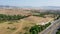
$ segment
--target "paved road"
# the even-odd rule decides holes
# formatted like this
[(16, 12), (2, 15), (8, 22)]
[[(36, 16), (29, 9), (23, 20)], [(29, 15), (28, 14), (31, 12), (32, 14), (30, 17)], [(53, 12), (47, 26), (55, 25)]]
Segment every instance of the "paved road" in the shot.
[(41, 32), (38, 34), (56, 34), (57, 29), (60, 27), (60, 19), (57, 20), (53, 22), (52, 23), (51, 25)]

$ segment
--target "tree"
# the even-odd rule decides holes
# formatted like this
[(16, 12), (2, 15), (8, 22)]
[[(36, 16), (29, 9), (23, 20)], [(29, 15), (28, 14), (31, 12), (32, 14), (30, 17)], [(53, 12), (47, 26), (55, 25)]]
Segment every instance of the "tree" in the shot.
[(30, 28), (29, 32), (32, 34), (37, 34), (48, 27), (51, 23), (49, 22), (48, 24), (44, 25), (35, 25)]

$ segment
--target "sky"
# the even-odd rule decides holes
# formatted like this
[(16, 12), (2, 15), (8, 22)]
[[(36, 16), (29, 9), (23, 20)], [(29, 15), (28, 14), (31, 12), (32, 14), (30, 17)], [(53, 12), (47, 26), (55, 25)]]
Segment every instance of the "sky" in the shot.
[(34, 7), (47, 6), (60, 6), (60, 0), (0, 0), (0, 5), (4, 5), (15, 6), (30, 6)]

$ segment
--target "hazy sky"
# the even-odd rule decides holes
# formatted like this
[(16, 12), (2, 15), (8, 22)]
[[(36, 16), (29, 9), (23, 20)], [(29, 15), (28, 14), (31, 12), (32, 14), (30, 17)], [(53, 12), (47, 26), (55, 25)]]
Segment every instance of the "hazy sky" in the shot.
[(18, 6), (31, 6), (35, 7), (44, 6), (60, 6), (60, 0), (0, 0), (0, 5), (5, 5)]

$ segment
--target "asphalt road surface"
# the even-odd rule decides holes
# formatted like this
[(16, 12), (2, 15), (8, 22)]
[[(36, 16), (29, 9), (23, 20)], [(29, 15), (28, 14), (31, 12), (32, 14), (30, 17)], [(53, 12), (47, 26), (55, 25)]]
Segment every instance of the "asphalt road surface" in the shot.
[(53, 22), (52, 23), (51, 25), (41, 32), (38, 34), (56, 34), (57, 29), (60, 27), (60, 19), (57, 20)]

